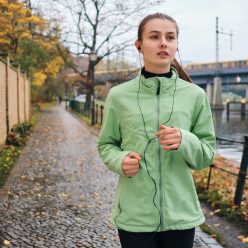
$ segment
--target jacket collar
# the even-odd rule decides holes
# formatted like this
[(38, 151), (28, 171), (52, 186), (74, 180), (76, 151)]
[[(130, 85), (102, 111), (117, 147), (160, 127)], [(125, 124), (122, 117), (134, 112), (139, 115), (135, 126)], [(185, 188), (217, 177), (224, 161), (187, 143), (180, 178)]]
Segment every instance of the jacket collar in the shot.
[(172, 70), (172, 76), (171, 78), (161, 77), (154, 77), (148, 78), (146, 79), (140, 72), (137, 78), (138, 82), (140, 85), (140, 90), (144, 92), (146, 92), (150, 94), (164, 94), (169, 91), (174, 89), (176, 85), (175, 85), (177, 80), (179, 79), (178, 73), (173, 67)]

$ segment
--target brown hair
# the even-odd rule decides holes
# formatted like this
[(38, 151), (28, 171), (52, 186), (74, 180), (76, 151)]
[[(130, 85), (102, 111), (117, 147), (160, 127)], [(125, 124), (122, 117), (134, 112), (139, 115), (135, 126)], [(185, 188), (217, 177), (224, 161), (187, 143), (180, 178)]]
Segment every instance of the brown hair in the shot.
[(146, 24), (150, 21), (154, 19), (160, 19), (165, 20), (165, 19), (175, 24), (176, 29), (177, 33), (177, 37), (178, 37), (179, 31), (179, 29), (176, 21), (170, 16), (165, 14), (159, 13), (154, 13), (156, 14), (151, 14), (145, 17), (140, 23), (138, 29), (138, 41), (142, 41), (142, 35)]
[[(179, 28), (175, 19), (170, 16), (166, 14), (160, 13), (155, 13), (147, 16), (140, 22), (138, 29), (138, 41), (142, 42), (142, 36), (145, 26), (150, 20), (157, 19), (167, 20), (170, 21), (175, 24), (175, 25), (177, 36), (178, 38), (179, 32)], [(187, 81), (192, 82), (191, 78), (189, 76), (187, 73), (178, 62), (175, 57), (171, 65), (173, 67), (178, 71), (179, 77)]]

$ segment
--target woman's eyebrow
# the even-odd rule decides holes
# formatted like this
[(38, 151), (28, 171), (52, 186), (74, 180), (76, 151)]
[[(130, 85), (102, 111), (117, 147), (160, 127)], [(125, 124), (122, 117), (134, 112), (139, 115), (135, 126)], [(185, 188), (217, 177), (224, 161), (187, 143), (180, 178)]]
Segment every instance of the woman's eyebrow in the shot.
[[(153, 30), (149, 32), (149, 34), (152, 33), (157, 33), (155, 34), (163, 33), (161, 31)], [(169, 31), (164, 33), (168, 34), (176, 34), (176, 32), (172, 31)]]

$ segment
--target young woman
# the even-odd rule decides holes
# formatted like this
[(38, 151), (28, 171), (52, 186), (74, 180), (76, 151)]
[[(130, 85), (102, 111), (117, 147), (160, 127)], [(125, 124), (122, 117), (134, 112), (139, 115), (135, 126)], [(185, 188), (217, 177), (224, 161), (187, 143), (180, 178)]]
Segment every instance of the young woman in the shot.
[(119, 175), (119, 179), (115, 195), (112, 220), (114, 224), (118, 229), (121, 245), (126, 248), (192, 248), (194, 239), (195, 227), (203, 223), (205, 219), (199, 203), (191, 173), (191, 169), (197, 170), (207, 167), (212, 163), (215, 147), (215, 137), (211, 111), (205, 92), (195, 84), (183, 80), (187, 76), (180, 67), (180, 74), (173, 66), (175, 55), (178, 48), (178, 27), (176, 21), (168, 15), (157, 13), (146, 17), (141, 21), (138, 31), (138, 38), (135, 44), (139, 52), (143, 55), (144, 67), (138, 76), (132, 80), (112, 88), (109, 93), (105, 105), (104, 120), (98, 142), (98, 150), (104, 162), (109, 169)]

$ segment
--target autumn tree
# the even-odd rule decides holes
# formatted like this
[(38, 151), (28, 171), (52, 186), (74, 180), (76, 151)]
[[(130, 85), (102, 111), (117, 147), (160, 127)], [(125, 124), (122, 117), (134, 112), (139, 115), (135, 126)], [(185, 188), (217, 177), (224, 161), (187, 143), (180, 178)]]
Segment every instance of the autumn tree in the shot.
[(32, 15), (30, 9), (25, 8), (24, 4), (17, 1), (0, 0), (0, 39), (1, 51), (8, 52), (13, 59), (17, 56), (18, 52), (19, 45), (21, 40), (30, 40), (32, 37), (32, 33), (30, 32), (29, 25), (42, 26), (45, 24), (43, 19), (37, 16)]
[(20, 64), (22, 70), (25, 70), (31, 78), (33, 87), (37, 87), (50, 80), (53, 81), (57, 74), (64, 66), (64, 62), (57, 48), (58, 45), (65, 55), (66, 54), (60, 40), (60, 29), (58, 24), (53, 22), (53, 23), (42, 17), (38, 12), (35, 15), (30, 7), (26, 2), (14, 1), (0, 0), (0, 40), (1, 50), (8, 53), (11, 59)]

